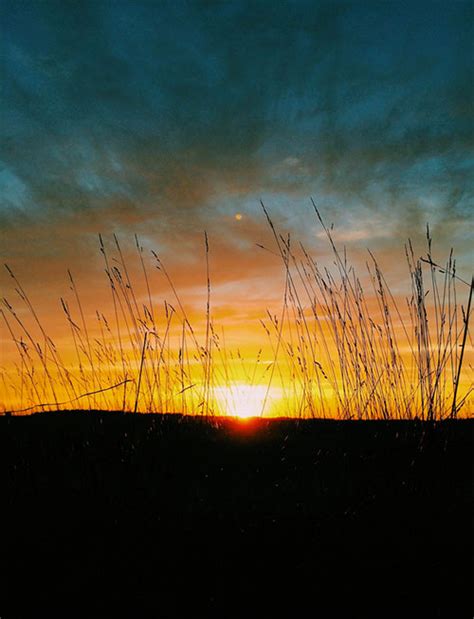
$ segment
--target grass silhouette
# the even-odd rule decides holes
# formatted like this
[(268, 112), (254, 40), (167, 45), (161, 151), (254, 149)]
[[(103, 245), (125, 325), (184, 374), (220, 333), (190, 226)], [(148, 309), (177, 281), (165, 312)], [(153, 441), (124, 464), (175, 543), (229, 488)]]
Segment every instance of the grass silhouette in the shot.
[[(229, 413), (216, 393), (224, 388), (230, 393), (240, 384), (266, 386), (259, 415), (269, 414), (271, 395), (276, 387), (281, 394), (278, 411), (282, 416), (348, 419), (406, 419), (439, 420), (472, 412), (468, 403), (473, 389), (469, 326), (473, 284), (458, 278), (452, 250), (442, 267), (433, 261), (431, 234), (427, 227), (427, 256), (417, 258), (410, 240), (404, 248), (411, 291), (403, 306), (392, 292), (375, 256), (369, 250), (366, 264), (369, 288), (349, 262), (345, 248), (338, 248), (332, 234), (313, 201), (314, 213), (324, 232), (333, 260), (330, 266), (316, 262), (309, 249), (277, 230), (265, 205), (261, 205), (286, 274), (280, 315), (262, 312), (262, 347), (266, 341), (273, 358), (264, 366), (258, 353), (247, 372), (240, 351), (229, 350), (212, 315), (212, 251), (208, 234), (204, 234), (206, 275), (204, 316), (199, 320), (203, 329), (194, 327), (179, 293), (161, 258), (153, 250), (148, 256), (136, 235), (135, 246), (142, 282), (135, 278), (115, 234), (111, 251), (99, 234), (99, 249), (103, 259), (111, 303), (109, 311), (95, 310), (95, 324), (88, 323), (79, 290), (71, 271), (67, 272), (73, 299), (60, 298), (62, 313), (70, 330), (69, 349), (62, 351), (47, 332), (31, 299), (12, 270), (5, 264), (24, 309), (20, 311), (4, 297), (1, 316), (18, 354), (14, 367), (3, 368), (2, 378), (5, 389), (4, 412), (23, 413), (71, 408), (213, 415)], [(169, 287), (171, 299), (158, 308), (151, 285), (150, 268), (160, 271)]]
[[(114, 235), (109, 245), (99, 236), (110, 302), (108, 312), (97, 310), (92, 324), (74, 276), (69, 272), (70, 299), (62, 298), (60, 308), (70, 334), (67, 347), (53, 340), (18, 277), (7, 267), (22, 308), (4, 298), (2, 315), (19, 360), (1, 376), (15, 414), (0, 416), (0, 481), (5, 501), (3, 551), (0, 556), (0, 610), (7, 617), (153, 617), (346, 616), (352, 617), (471, 616), (470, 514), (472, 507), (472, 420), (457, 418), (469, 415), (471, 339), (469, 329), (473, 285), (459, 279), (452, 253), (443, 266), (435, 263), (427, 230), (428, 253), (420, 259), (409, 242), (405, 252), (411, 292), (402, 303), (392, 292), (374, 254), (368, 253), (366, 279), (358, 275), (314, 205), (332, 254), (332, 265), (317, 263), (309, 249), (278, 230), (265, 206), (261, 205), (275, 245), (284, 275), (280, 312), (261, 312), (261, 349), (250, 363), (226, 344), (225, 334), (213, 317), (212, 240), (204, 235), (206, 277), (202, 317), (190, 312), (161, 257), (155, 251), (148, 255), (136, 236), (134, 265)], [(169, 289), (169, 300), (157, 305), (151, 268), (158, 271)], [(281, 401), (276, 413), (290, 418), (271, 419), (276, 392)], [(221, 415), (248, 415), (257, 417), (238, 421)]]

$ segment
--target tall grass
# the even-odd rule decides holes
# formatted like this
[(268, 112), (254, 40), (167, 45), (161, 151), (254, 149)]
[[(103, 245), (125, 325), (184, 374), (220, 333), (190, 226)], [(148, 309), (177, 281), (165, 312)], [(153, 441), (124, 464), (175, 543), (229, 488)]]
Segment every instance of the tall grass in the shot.
[[(6, 265), (21, 309), (4, 297), (1, 311), (3, 322), (17, 352), (17, 361), (1, 372), (6, 402), (15, 402), (14, 412), (25, 412), (77, 408), (213, 415), (226, 413), (215, 395), (217, 389), (230, 388), (238, 383), (266, 386), (260, 414), (269, 413), (271, 396), (277, 386), (282, 395), (279, 413), (301, 417), (334, 417), (344, 419), (411, 419), (438, 420), (457, 417), (470, 398), (473, 389), (470, 353), (472, 345), (469, 329), (473, 284), (459, 279), (452, 251), (444, 265), (433, 262), (431, 231), (426, 232), (427, 256), (418, 258), (410, 241), (404, 248), (411, 293), (401, 301), (391, 291), (376, 257), (369, 251), (363, 277), (350, 264), (345, 248), (338, 248), (333, 235), (313, 201), (314, 213), (325, 234), (332, 258), (330, 265), (317, 263), (309, 249), (278, 230), (265, 206), (261, 205), (285, 274), (280, 313), (262, 312), (262, 339), (260, 351), (254, 360), (244, 360), (240, 351), (227, 348), (224, 329), (215, 324), (212, 309), (212, 247), (206, 232), (203, 241), (205, 269), (203, 314), (196, 329), (167, 268), (156, 252), (147, 254), (135, 235), (136, 270), (114, 234), (110, 248), (99, 235), (99, 243), (110, 300), (108, 313), (96, 309), (94, 321), (88, 320), (74, 275), (68, 270), (70, 298), (60, 298), (60, 308), (70, 333), (68, 349), (61, 351), (47, 332), (33, 303), (13, 271)], [(158, 296), (152, 284), (159, 274), (168, 287), (170, 300)]]
[[(467, 294), (467, 308), (458, 305), (456, 267), (452, 252), (443, 268), (433, 262), (431, 253), (432, 239), (427, 228), (427, 258), (416, 258), (410, 240), (405, 249), (412, 294), (406, 300), (406, 308), (402, 309), (390, 289), (375, 256), (369, 251), (369, 259), (366, 265), (371, 284), (371, 294), (367, 296), (357, 272), (348, 262), (346, 251), (337, 247), (330, 228), (325, 224), (318, 209), (313, 201), (314, 212), (325, 234), (334, 259), (332, 270), (317, 263), (301, 243), (298, 257), (289, 238), (278, 233), (264, 204), (262, 208), (273, 232), (275, 243), (287, 274), (287, 286), (280, 323), (270, 317), (269, 324), (278, 348), (281, 342), (286, 361), (292, 370), (292, 386), (298, 385), (299, 399), (297, 410), (304, 416), (325, 416), (328, 412), (343, 419), (410, 419), (439, 420), (457, 416), (474, 389), (472, 381), (465, 386), (462, 397), (458, 398), (467, 341), (473, 284), (459, 280)], [(430, 291), (426, 289), (427, 275), (422, 267), (427, 265)], [(333, 407), (328, 406), (328, 400), (332, 400)]]

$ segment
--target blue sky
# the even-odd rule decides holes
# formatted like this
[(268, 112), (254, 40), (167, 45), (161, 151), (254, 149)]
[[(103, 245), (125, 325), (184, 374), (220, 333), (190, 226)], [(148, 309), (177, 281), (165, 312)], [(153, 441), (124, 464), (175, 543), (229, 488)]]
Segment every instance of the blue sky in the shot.
[[(71, 256), (89, 252), (97, 232), (138, 233), (159, 246), (172, 247), (189, 239), (191, 256), (195, 231), (207, 230), (223, 239), (238, 252), (259, 241), (264, 222), (258, 206), (262, 197), (281, 225), (310, 240), (317, 234), (308, 199), (313, 196), (346, 243), (399, 251), (408, 235), (423, 235), (425, 222), (430, 221), (441, 251), (453, 246), (469, 261), (469, 228), (473, 207), (473, 60), (474, 20), (472, 2), (126, 2), (3, 1), (1, 9), (1, 77), (0, 224), (3, 252), (21, 268), (34, 255), (44, 259), (42, 264), (68, 262)], [(245, 214), (239, 227), (229, 224), (236, 211)]]

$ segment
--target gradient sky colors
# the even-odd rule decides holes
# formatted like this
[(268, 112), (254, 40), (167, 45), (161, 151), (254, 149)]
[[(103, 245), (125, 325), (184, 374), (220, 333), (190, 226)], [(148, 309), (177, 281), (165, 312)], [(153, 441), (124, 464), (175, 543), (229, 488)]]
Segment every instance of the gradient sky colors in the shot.
[[(209, 233), (215, 302), (240, 326), (281, 298), (281, 262), (254, 244), (272, 244), (259, 202), (262, 198), (280, 228), (310, 245), (319, 256), (327, 252), (309, 200), (312, 195), (328, 222), (335, 222), (335, 237), (348, 247), (357, 262), (367, 246), (378, 252), (395, 288), (404, 289), (403, 244), (409, 235), (420, 243), (429, 221), (440, 261), (454, 246), (460, 271), (468, 275), (472, 261), (473, 163), (474, 18), (472, 2), (253, 2), (25, 1), (3, 0), (1, 8), (1, 47), (0, 242), (2, 261), (9, 263), (53, 325), (59, 297), (68, 289), (66, 268), (75, 273), (88, 303), (107, 298), (96, 234), (118, 235), (125, 248), (133, 249), (135, 232), (146, 249), (153, 248), (167, 261), (176, 283), (198, 305), (204, 299), (203, 232)], [(7, 273), (0, 273), (2, 291), (12, 289)]]

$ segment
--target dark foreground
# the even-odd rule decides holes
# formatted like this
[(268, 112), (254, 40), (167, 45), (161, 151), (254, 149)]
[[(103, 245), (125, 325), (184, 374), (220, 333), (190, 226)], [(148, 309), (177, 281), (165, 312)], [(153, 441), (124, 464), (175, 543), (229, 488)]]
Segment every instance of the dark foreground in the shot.
[(0, 616), (4, 619), (19, 617), (256, 617), (370, 617), (472, 617), (471, 578), (472, 421), (458, 421), (435, 426), (414, 422), (366, 422), (296, 421), (222, 422), (217, 427), (199, 419), (168, 416), (85, 413), (41, 414), (23, 418), (0, 418), (0, 465), (2, 525), (0, 560)]

